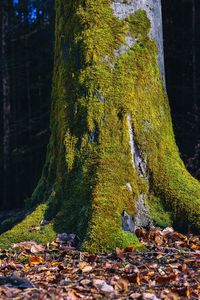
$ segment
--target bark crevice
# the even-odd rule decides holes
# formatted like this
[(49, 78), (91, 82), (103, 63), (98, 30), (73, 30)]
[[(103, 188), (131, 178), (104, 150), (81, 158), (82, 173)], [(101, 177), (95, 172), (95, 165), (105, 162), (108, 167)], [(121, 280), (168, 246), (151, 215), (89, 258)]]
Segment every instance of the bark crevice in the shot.
[(135, 137), (134, 131), (131, 120), (131, 115), (128, 115), (128, 119), (129, 133), (130, 139), (129, 143), (131, 148), (132, 162), (134, 169), (136, 169), (138, 174), (140, 177), (146, 179), (148, 182), (148, 177), (149, 179), (147, 164), (145, 160), (142, 156), (142, 152), (139, 147)]
[[(142, 156), (142, 152), (139, 147), (135, 137), (133, 126), (131, 120), (131, 116), (129, 113), (128, 118), (129, 134), (130, 138), (129, 142), (131, 150), (133, 168), (136, 169), (138, 175), (146, 181), (149, 190), (149, 174), (148, 170), (147, 163), (143, 158)], [(134, 221), (134, 223), (136, 227), (145, 227), (150, 225), (151, 224), (152, 226), (152, 221), (150, 217), (149, 210), (146, 201), (148, 194), (146, 193), (142, 193), (135, 199), (136, 207), (136, 213)], [(127, 183), (127, 185), (128, 189), (133, 191), (130, 183)]]

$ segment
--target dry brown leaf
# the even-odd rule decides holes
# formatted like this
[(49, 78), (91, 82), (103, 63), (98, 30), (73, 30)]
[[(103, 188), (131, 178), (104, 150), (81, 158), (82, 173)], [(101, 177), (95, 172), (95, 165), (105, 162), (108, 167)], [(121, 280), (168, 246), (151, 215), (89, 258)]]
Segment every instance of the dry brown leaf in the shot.
[(177, 232), (173, 232), (171, 236), (176, 240), (180, 240), (178, 239), (185, 240), (187, 237), (186, 236), (182, 234)]
[(183, 272), (187, 270), (187, 265), (185, 264), (182, 265), (182, 270)]
[(37, 245), (36, 242), (32, 241), (29, 241), (25, 242), (15, 243), (13, 246), (14, 249), (29, 250), (32, 248), (30, 247)]
[(171, 281), (175, 281), (177, 276), (174, 274), (167, 276), (157, 276), (155, 280), (156, 280), (157, 283), (161, 284), (165, 284), (170, 282)]
[(36, 245), (32, 245), (31, 249), (30, 247), (30, 252), (34, 254), (35, 254), (39, 253), (44, 252), (45, 248), (42, 244), (34, 244)]
[(114, 291), (114, 290), (113, 286), (107, 284), (106, 281), (97, 279), (98, 280), (93, 280), (93, 285), (99, 290), (104, 293), (113, 293)]
[(165, 236), (173, 233), (174, 231), (174, 229), (169, 227), (166, 228), (160, 232), (160, 235)]
[(128, 280), (123, 279), (119, 279), (115, 285), (115, 289), (120, 292), (128, 292), (129, 286), (128, 288), (129, 284)]
[(91, 280), (87, 279), (84, 279), (79, 282), (83, 285), (83, 286), (91, 284)]
[(128, 246), (130, 247), (126, 247), (124, 250), (125, 253), (134, 252), (135, 251), (135, 247), (133, 246)]
[(199, 251), (197, 250), (200, 250), (200, 244), (192, 244), (191, 247), (191, 249)]
[(158, 298), (157, 297), (155, 294), (151, 293), (143, 293), (142, 297), (143, 295), (143, 298), (141, 299), (148, 300), (161, 300)]
[(89, 266), (85, 266), (82, 270), (83, 273), (88, 273), (92, 271), (93, 269), (93, 267), (88, 265)]
[(87, 262), (89, 262), (90, 263), (95, 261), (97, 257), (96, 255), (91, 255), (87, 258)]
[(69, 291), (67, 296), (67, 300), (79, 300), (80, 299), (76, 294), (74, 291)]
[(163, 243), (163, 241), (161, 237), (157, 236), (155, 236), (154, 240), (157, 245), (157, 246), (161, 246)]
[(32, 256), (30, 257), (29, 258), (29, 264), (34, 265), (38, 265), (44, 263), (44, 261), (42, 257), (40, 256)]
[(128, 297), (131, 299), (142, 299), (142, 294), (138, 293), (133, 293)]

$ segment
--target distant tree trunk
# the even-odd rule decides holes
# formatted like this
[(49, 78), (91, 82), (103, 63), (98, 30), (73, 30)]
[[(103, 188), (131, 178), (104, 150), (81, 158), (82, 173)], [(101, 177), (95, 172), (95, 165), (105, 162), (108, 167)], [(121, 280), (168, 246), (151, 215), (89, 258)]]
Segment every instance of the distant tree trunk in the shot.
[(199, 118), (198, 114), (199, 108), (198, 102), (197, 83), (198, 82), (197, 75), (197, 37), (196, 28), (197, 24), (196, 19), (197, 21), (196, 14), (196, 0), (192, 0), (192, 73), (193, 91), (193, 99), (195, 116), (196, 127), (195, 125), (196, 131), (196, 138), (198, 141), (199, 137), (199, 132), (198, 128)]
[(10, 119), (11, 115), (10, 92), (10, 84), (9, 71), (8, 52), (9, 30), (9, 19), (10, 15), (9, 14), (11, 5), (10, 1), (4, 0), (2, 3), (2, 23), (1, 27), (2, 45), (1, 53), (2, 63), (2, 79), (3, 113), (3, 165), (4, 179), (3, 183), (4, 187), (3, 198), (3, 206), (6, 206), (7, 200), (8, 202), (9, 192), (10, 168)]
[[(183, 230), (189, 226), (198, 231), (200, 230), (200, 183), (190, 176), (180, 158), (175, 141), (167, 96), (163, 86), (164, 76), (161, 6), (159, 0), (130, 1), (92, 0), (56, 0), (56, 28), (55, 59), (53, 83), (53, 99), (51, 117), (51, 136), (43, 175), (32, 197), (32, 204), (48, 199), (47, 203), (38, 206), (34, 212), (12, 230), (3, 236), (4, 241), (12, 237), (18, 232), (19, 236), (14, 240), (33, 238), (42, 241), (53, 236), (53, 232), (76, 232), (83, 242), (83, 249), (95, 252), (102, 252), (137, 243), (136, 238), (133, 233), (135, 226), (149, 226), (153, 223), (164, 227), (173, 225)], [(50, 222), (45, 228), (45, 235), (41, 232), (30, 234), (31, 225), (41, 218), (48, 218)], [(28, 234), (19, 234), (25, 226)], [(46, 207), (45, 215), (40, 212)]]
[[(31, 146), (32, 142), (32, 107), (31, 98), (31, 94), (30, 87), (31, 89), (30, 82), (30, 62), (29, 47), (28, 38), (25, 39), (26, 55), (26, 67), (25, 65), (26, 71), (26, 90), (28, 109), (28, 127), (29, 143)], [(32, 150), (30, 150), (29, 159), (30, 171), (30, 173), (33, 168)]]

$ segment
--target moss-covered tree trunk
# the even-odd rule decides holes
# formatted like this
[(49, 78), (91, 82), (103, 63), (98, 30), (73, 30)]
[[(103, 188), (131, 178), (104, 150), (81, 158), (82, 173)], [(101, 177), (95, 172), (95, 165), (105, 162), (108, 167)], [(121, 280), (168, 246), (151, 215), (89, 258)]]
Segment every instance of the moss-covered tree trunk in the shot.
[[(163, 82), (162, 26), (160, 0), (114, 0), (56, 0), (56, 28), (55, 59), (53, 83), (53, 100), (51, 118), (51, 135), (45, 168), (39, 184), (32, 197), (32, 204), (47, 201), (41, 205), (21, 223), (3, 235), (2, 240), (14, 240), (35, 238), (40, 241), (44, 241), (54, 236), (54, 232), (76, 232), (83, 242), (83, 248), (92, 251), (106, 251), (122, 246), (126, 246), (137, 242), (133, 232), (135, 226), (144, 226), (154, 223), (160, 226), (173, 225), (183, 229), (189, 226), (199, 232), (200, 226), (200, 184), (186, 170), (180, 158), (174, 137), (169, 105)], [(49, 224), (37, 232), (30, 231), (30, 225), (38, 222), (43, 218), (51, 220)], [(24, 232), (19, 228), (26, 228)]]

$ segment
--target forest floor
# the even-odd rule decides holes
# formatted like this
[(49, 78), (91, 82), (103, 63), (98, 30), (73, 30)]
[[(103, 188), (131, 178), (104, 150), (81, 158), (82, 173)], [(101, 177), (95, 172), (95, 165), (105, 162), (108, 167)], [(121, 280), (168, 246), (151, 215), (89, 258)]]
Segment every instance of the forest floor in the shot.
[(136, 252), (132, 246), (125, 249), (116, 249), (116, 251), (108, 255), (93, 255), (79, 251), (72, 246), (74, 241), (72, 236), (72, 240), (65, 241), (60, 238), (53, 242), (47, 245), (37, 244), (34, 242), (25, 242), (16, 244), (10, 249), (0, 251), (0, 299), (52, 299), (56, 300), (101, 299), (143, 299), (154, 300), (163, 299), (167, 300), (186, 299), (200, 299), (200, 238), (189, 234), (186, 236), (176, 232), (169, 228), (162, 230), (155, 229), (151, 231), (147, 231), (139, 227), (136, 232), (141, 242), (146, 245), (146, 252), (140, 253)]

